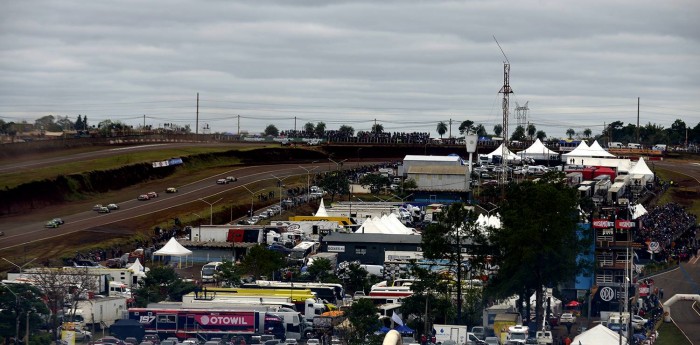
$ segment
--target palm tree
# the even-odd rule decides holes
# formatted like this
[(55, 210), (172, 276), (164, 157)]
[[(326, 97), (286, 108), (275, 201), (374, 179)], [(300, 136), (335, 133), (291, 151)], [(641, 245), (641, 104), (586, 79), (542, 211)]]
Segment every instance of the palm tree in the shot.
[(592, 130), (590, 128), (586, 128), (583, 132), (585, 137), (587, 138), (591, 138), (590, 137), (592, 133)]
[(372, 133), (376, 134), (380, 134), (384, 132), (384, 129), (382, 124), (374, 124), (372, 127)]
[(443, 135), (447, 132), (447, 126), (445, 122), (444, 121), (440, 121), (437, 125), (437, 127), (436, 129), (442, 140)]
[(570, 128), (568, 130), (567, 128), (566, 134), (568, 135), (569, 139), (573, 139), (572, 138), (575, 133), (574, 129)]
[(500, 137), (503, 131), (503, 126), (500, 124), (496, 124), (493, 129), (494, 131), (495, 136)]
[(476, 126), (475, 125), (474, 130), (478, 136), (486, 136), (487, 134), (487, 132), (483, 124), (480, 124)]
[(538, 130), (536, 134), (536, 137), (541, 140), (539, 141), (544, 141), (546, 138), (546, 133), (542, 130)]

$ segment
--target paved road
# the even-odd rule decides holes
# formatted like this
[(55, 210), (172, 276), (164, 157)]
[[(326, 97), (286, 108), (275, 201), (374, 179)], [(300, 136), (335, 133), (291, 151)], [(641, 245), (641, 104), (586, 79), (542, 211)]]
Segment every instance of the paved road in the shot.
[[(65, 235), (76, 232), (122, 222), (126, 220), (173, 208), (185, 204), (195, 202), (205, 204), (200, 199), (204, 199), (210, 202), (216, 202), (217, 196), (233, 190), (238, 190), (248, 198), (250, 194), (242, 186), (267, 179), (272, 187), (277, 183), (275, 177), (282, 179), (291, 176), (303, 176), (314, 167), (318, 167), (313, 173), (328, 170), (329, 164), (316, 164), (288, 164), (241, 167), (182, 186), (178, 186), (178, 193), (167, 194), (162, 190), (158, 190), (159, 197), (145, 201), (136, 201), (136, 195), (130, 200), (119, 202), (120, 209), (107, 214), (99, 214), (93, 211), (89, 210), (76, 214), (61, 216), (66, 223), (58, 228), (48, 229), (44, 228), (46, 217), (41, 216), (31, 221), (15, 224), (10, 227), (5, 227), (5, 236), (0, 237), (0, 251), (14, 247)], [(239, 181), (224, 185), (216, 185), (216, 180), (229, 175), (237, 177)], [(152, 190), (143, 190), (144, 194)], [(41, 210), (34, 213), (40, 214)]]
[[(693, 263), (692, 261), (688, 263), (684, 263), (677, 269), (654, 277), (655, 282), (657, 287), (664, 288), (664, 301), (676, 294), (700, 294), (700, 263)], [(700, 315), (696, 311), (692, 309), (692, 302), (682, 301), (674, 304), (671, 308), (671, 315), (674, 321), (690, 340), (692, 344), (696, 344), (700, 345)], [(696, 180), (700, 185), (700, 162), (676, 161), (654, 161), (652, 166), (659, 167), (686, 175)]]

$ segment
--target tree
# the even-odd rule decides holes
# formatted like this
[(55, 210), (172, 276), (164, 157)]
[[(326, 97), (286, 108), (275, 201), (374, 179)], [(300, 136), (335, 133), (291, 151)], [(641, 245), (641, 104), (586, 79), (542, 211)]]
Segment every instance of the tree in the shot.
[(372, 194), (379, 194), (383, 187), (387, 187), (391, 184), (391, 180), (387, 177), (383, 175), (375, 173), (371, 173), (365, 175), (360, 178), (359, 183), (363, 188), (369, 188)]
[(80, 114), (79, 114), (77, 119), (75, 123), (75, 129), (78, 130), (83, 130), (84, 128), (82, 117)]
[(311, 122), (307, 122), (304, 126), (304, 131), (307, 135), (311, 135), (314, 133), (315, 127), (313, 123)]
[[(43, 300), (43, 293), (37, 287), (27, 284), (2, 284), (0, 287), (0, 313), (0, 338), (9, 339), (10, 337), (23, 338), (23, 332), (29, 327), (30, 334), (38, 330), (44, 324), (44, 320), (50, 315), (49, 309)], [(27, 317), (27, 313), (29, 313), (29, 324), (26, 323)], [(16, 334), (17, 328), (20, 333)]]
[(686, 130), (687, 126), (686, 126), (685, 122), (680, 119), (676, 119), (671, 125), (671, 127), (667, 130), (668, 136), (672, 144), (681, 145), (685, 143)]
[(279, 135), (279, 131), (277, 128), (274, 124), (269, 124), (265, 129), (264, 133), (266, 137), (267, 136), (271, 136), (276, 137)]
[(246, 254), (240, 265), (242, 272), (250, 275), (256, 280), (260, 278), (261, 276), (272, 277), (273, 273), (283, 267), (285, 262), (281, 253), (267, 249), (264, 245), (258, 244), (249, 249)]
[(314, 132), (318, 138), (323, 138), (325, 135), (326, 128), (326, 124), (323, 122), (318, 122), (316, 125)]
[(331, 202), (333, 202), (337, 194), (341, 196), (346, 195), (350, 192), (348, 179), (346, 175), (343, 171), (333, 171), (325, 174), (320, 183), (320, 187), (329, 194), (331, 195)]
[(487, 134), (487, 132), (483, 124), (480, 124), (476, 126), (475, 129), (476, 134), (481, 137), (482, 136), (486, 136)]
[(515, 294), (529, 297), (532, 292), (536, 292), (536, 314), (538, 322), (541, 322), (542, 287), (555, 287), (564, 282), (571, 281), (588, 263), (577, 261), (577, 255), (585, 251), (588, 238), (579, 239), (577, 235), (577, 226), (579, 222), (578, 197), (576, 190), (569, 187), (564, 182), (556, 182), (559, 175), (553, 174), (544, 176), (542, 182), (523, 182), (518, 184), (512, 183), (507, 186), (505, 199), (500, 205), (501, 221), (502, 227), (491, 229), (486, 243), (481, 237), (476, 239), (479, 248), (489, 248), (492, 263), (500, 268), (486, 286), (487, 293), (500, 299)]
[(542, 130), (538, 130), (536, 134), (536, 137), (541, 140), (539, 141), (544, 141), (546, 138), (546, 133)]
[(380, 134), (384, 132), (384, 128), (382, 124), (377, 123), (373, 124), (373, 125), (371, 130), (373, 134), (377, 135)]
[(525, 140), (526, 137), (525, 132), (525, 128), (522, 126), (517, 126), (515, 130), (512, 135), (510, 140), (515, 141), (521, 141)]
[(330, 260), (326, 258), (316, 258), (310, 266), (308, 266), (307, 271), (310, 280), (314, 281), (323, 282), (330, 282), (330, 280), (335, 280), (335, 278), (332, 273), (333, 273), (333, 268)]
[(575, 133), (575, 130), (571, 128), (570, 128), (566, 130), (566, 133), (569, 138), (569, 139), (573, 139), (572, 138)]
[[(450, 277), (455, 277), (457, 281), (457, 292), (458, 300), (457, 307), (458, 315), (456, 323), (462, 324), (461, 313), (461, 295), (462, 286), (459, 282), (466, 276), (467, 266), (471, 269), (483, 268), (486, 261), (486, 255), (476, 257), (467, 263), (462, 254), (463, 252), (470, 253), (475, 249), (467, 242), (482, 243), (487, 243), (484, 233), (478, 230), (476, 222), (476, 216), (473, 211), (466, 209), (462, 203), (455, 203), (439, 214), (437, 223), (432, 223), (424, 230), (421, 244), (424, 258), (431, 260), (439, 260), (449, 266)], [(446, 292), (449, 286), (444, 280), (439, 280), (436, 276), (431, 279), (417, 284), (416, 288), (421, 290), (420, 284), (424, 284), (435, 291)]]
[(442, 140), (443, 135), (447, 132), (447, 126), (445, 122), (444, 121), (440, 121), (437, 125), (436, 129)]
[(503, 126), (500, 124), (496, 124), (493, 129), (496, 137), (500, 137), (503, 131)]
[(219, 267), (220, 270), (214, 274), (214, 280), (226, 287), (237, 287), (241, 285), (241, 268), (232, 261), (227, 259), (223, 259), (222, 263)]
[(361, 299), (352, 304), (347, 312), (348, 319), (353, 326), (349, 333), (348, 344), (352, 345), (381, 344), (379, 341), (379, 337), (373, 334), (379, 329), (379, 322), (376, 315), (378, 313), (378, 309), (370, 299)]
[(190, 282), (186, 282), (181, 279), (175, 271), (173, 267), (167, 266), (157, 266), (150, 269), (143, 280), (139, 282), (139, 286), (135, 291), (135, 302), (137, 306), (144, 307), (151, 303), (167, 300), (172, 301), (182, 301), (182, 296), (193, 291), (195, 287), (194, 283)]
[(589, 128), (585, 128), (587, 129), (584, 129), (583, 133), (586, 138), (590, 138), (592, 133), (592, 130)]
[(57, 127), (61, 129), (58, 131), (65, 131), (74, 129), (75, 125), (74, 124), (68, 117), (69, 116), (61, 117), (59, 116), (56, 122)]
[(415, 180), (411, 178), (408, 179), (404, 180), (401, 184), (400, 194), (402, 197), (408, 194), (409, 191), (419, 188)]
[(342, 125), (339, 129), (339, 133), (343, 136), (347, 137), (351, 137), (354, 136), (354, 128), (350, 126), (346, 125)]
[(528, 124), (526, 129), (528, 137), (529, 137), (531, 141), (532, 141), (536, 133), (536, 128), (534, 124)]
[(353, 294), (358, 291), (368, 292), (372, 282), (369, 278), (368, 271), (361, 266), (359, 262), (353, 262), (348, 264), (340, 263), (338, 270), (338, 276), (343, 282), (348, 293)]
[(35, 120), (35, 127), (40, 130), (56, 132), (61, 130), (61, 127), (56, 124), (55, 121), (55, 117), (52, 115), (47, 115)]
[(469, 134), (474, 128), (474, 122), (470, 120), (466, 120), (462, 122), (458, 128), (460, 134)]

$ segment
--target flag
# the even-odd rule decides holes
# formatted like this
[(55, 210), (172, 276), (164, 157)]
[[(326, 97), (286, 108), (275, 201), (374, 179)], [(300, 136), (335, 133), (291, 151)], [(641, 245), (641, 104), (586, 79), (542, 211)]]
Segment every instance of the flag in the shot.
[(397, 324), (401, 326), (405, 325), (401, 318), (400, 314), (398, 314), (394, 311), (392, 315), (391, 320), (395, 322)]

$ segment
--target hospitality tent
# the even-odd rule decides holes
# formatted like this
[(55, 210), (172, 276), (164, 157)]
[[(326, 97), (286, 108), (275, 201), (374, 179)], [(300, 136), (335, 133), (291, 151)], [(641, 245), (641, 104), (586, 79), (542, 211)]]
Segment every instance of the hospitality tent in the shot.
[(642, 157), (640, 157), (637, 163), (629, 170), (628, 174), (631, 175), (643, 175), (649, 180), (653, 178), (654, 174), (648, 167)]
[(648, 213), (648, 212), (644, 207), (642, 204), (636, 204), (636, 205), (632, 207), (632, 214), (633, 212), (632, 219), (634, 220)]
[(593, 157), (616, 157), (601, 147), (597, 140), (591, 145), (590, 146), (590, 150), (594, 153)]
[[(489, 162), (491, 162), (493, 158), (493, 156), (501, 156), (501, 158), (504, 154), (503, 150), (504, 148), (504, 144), (502, 143), (499, 147), (490, 153), (485, 155), (479, 155), (480, 158), (487, 158)], [(506, 147), (505, 148), (505, 152), (506, 160), (509, 161), (520, 161), (521, 159), (520, 157), (512, 152)]]
[(609, 345), (626, 344), (627, 341), (626, 337), (619, 335), (614, 331), (601, 324), (600, 324), (580, 334), (573, 339), (572, 344), (580, 345)]
[(127, 269), (133, 271), (135, 276), (141, 277), (145, 277), (147, 272), (150, 270), (141, 264), (139, 259), (137, 258), (134, 263), (130, 265)]
[(325, 208), (323, 199), (321, 198), (319, 207), (317, 211), (314, 216), (319, 217), (328, 217), (328, 214)]
[(522, 158), (531, 158), (537, 160), (550, 160), (558, 158), (559, 154), (558, 153), (547, 148), (538, 138), (531, 146), (526, 149), (522, 151), (518, 152), (518, 156)]
[(179, 258), (178, 268), (182, 268), (182, 257), (185, 257), (185, 267), (190, 267), (193, 266), (193, 260), (190, 261), (190, 265), (188, 266), (188, 260), (192, 255), (192, 251), (187, 249), (180, 244), (173, 236), (163, 247), (154, 253), (154, 255), (159, 256), (174, 256)]

